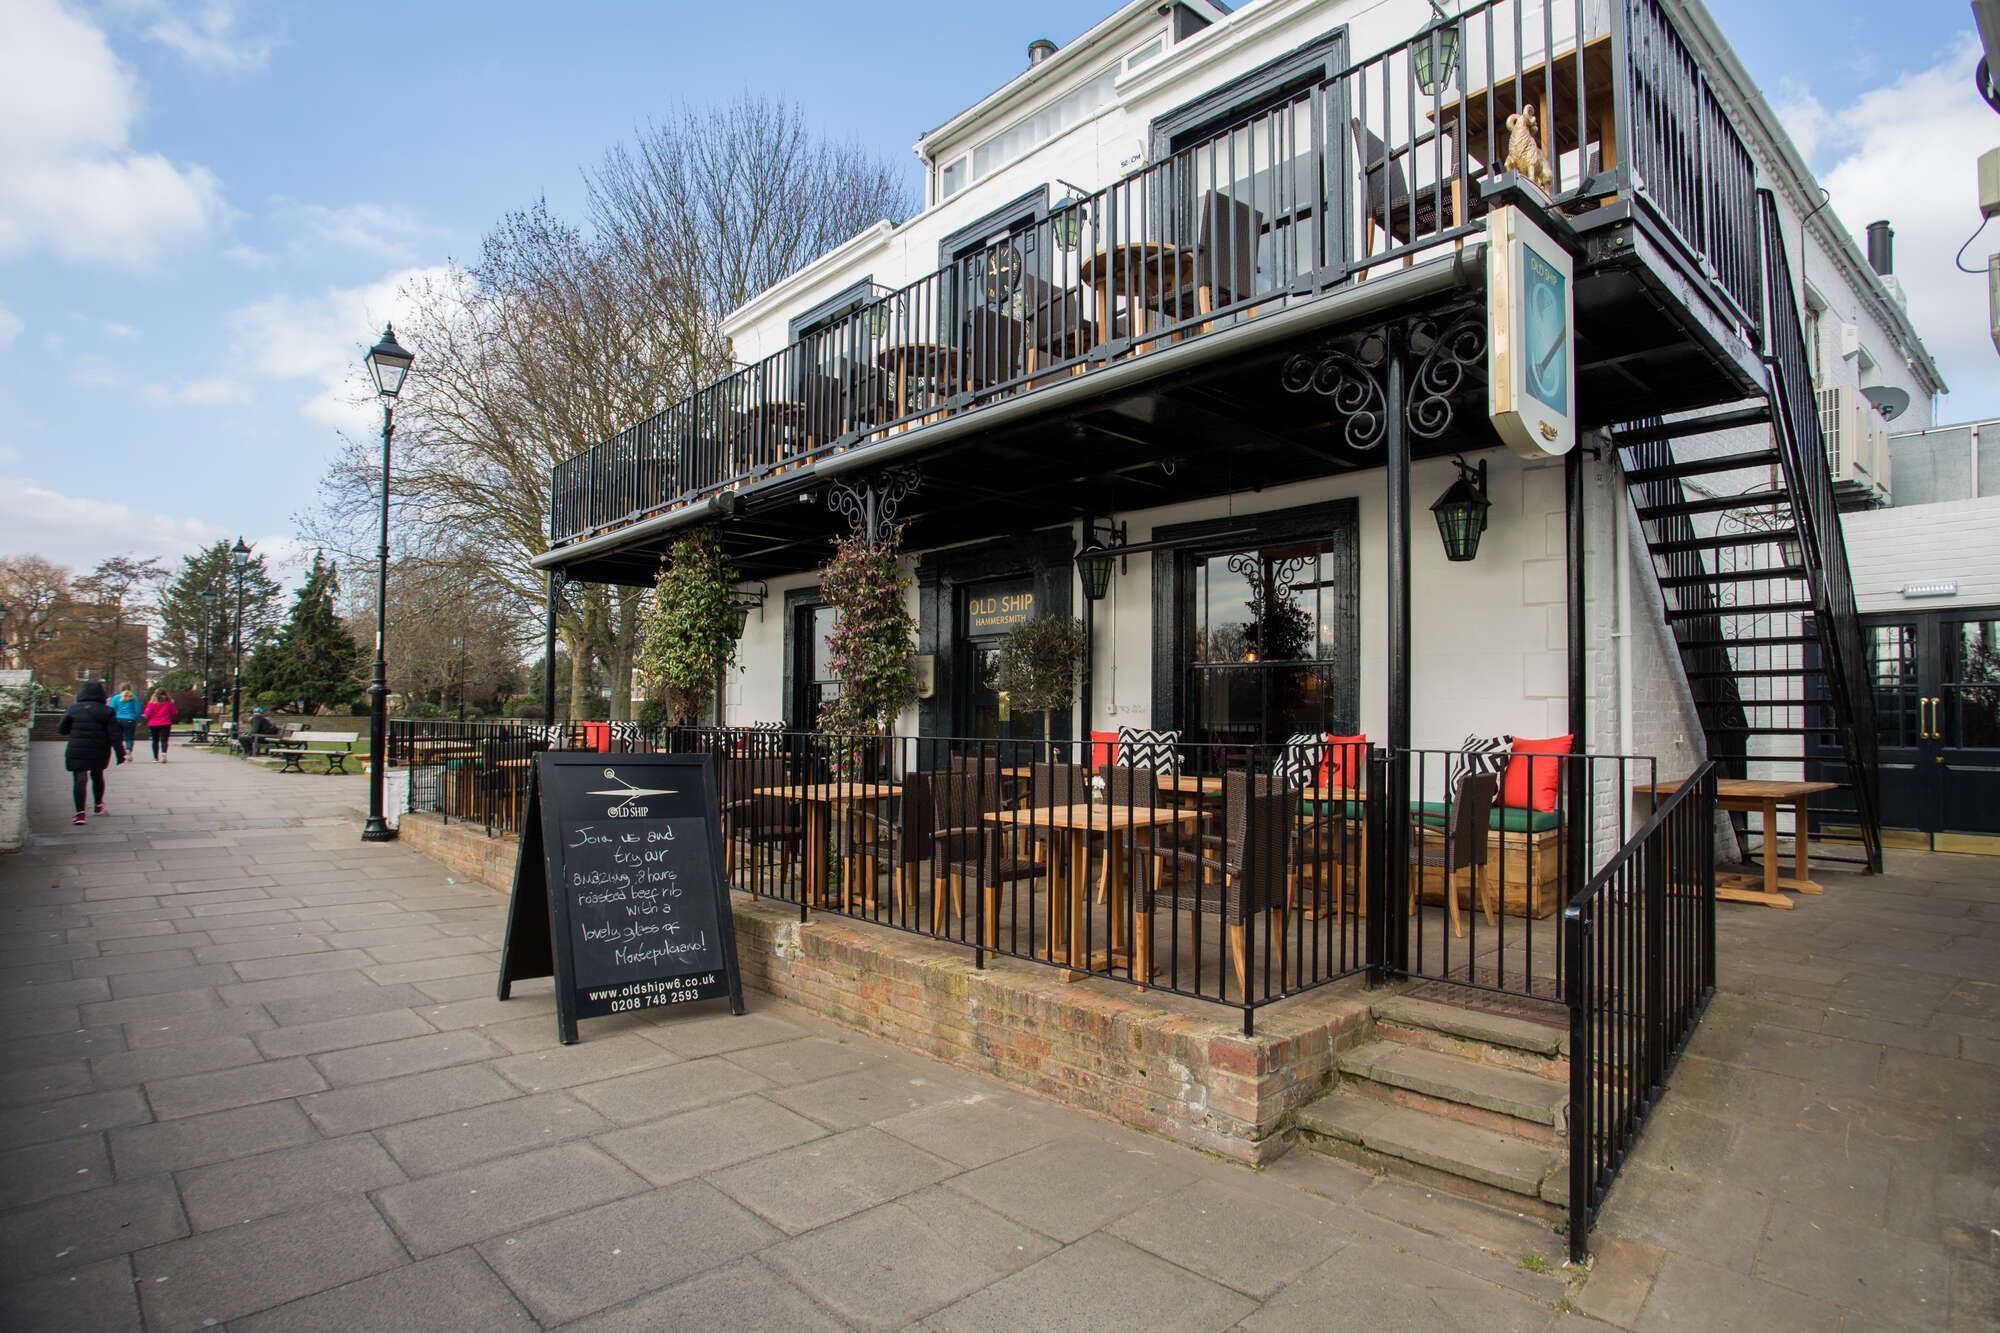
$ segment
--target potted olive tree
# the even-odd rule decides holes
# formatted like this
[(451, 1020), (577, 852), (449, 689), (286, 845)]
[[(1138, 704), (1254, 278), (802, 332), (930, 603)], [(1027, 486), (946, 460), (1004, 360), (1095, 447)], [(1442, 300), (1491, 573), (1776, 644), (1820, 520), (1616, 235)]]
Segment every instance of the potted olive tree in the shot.
[(1001, 642), (997, 663), (997, 687), (1008, 695), (1013, 707), (1042, 711), (1042, 729), (1045, 746), (1051, 739), (1053, 712), (1071, 702), (1077, 688), (1087, 641), (1081, 621), (1059, 617), (1038, 617), (1022, 623)]

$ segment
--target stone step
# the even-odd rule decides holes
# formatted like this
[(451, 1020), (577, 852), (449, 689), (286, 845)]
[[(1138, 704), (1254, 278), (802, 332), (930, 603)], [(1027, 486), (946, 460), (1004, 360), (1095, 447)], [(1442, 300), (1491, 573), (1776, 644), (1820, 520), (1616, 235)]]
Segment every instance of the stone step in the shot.
[(1539, 1212), (1561, 1208), (1567, 1192), (1567, 1157), (1559, 1147), (1531, 1142), (1464, 1123), (1367, 1098), (1343, 1087), (1300, 1110), (1297, 1127), (1313, 1146), (1355, 1160), (1381, 1162), (1405, 1174), (1463, 1192), (1490, 1201), (1533, 1201)]
[(1484, 1117), (1463, 1117), (1502, 1133), (1514, 1131), (1509, 1119), (1540, 1127), (1545, 1132), (1529, 1136), (1546, 1138), (1548, 1130), (1562, 1130), (1569, 1096), (1566, 1082), (1411, 1045), (1377, 1039), (1339, 1053), (1336, 1065), (1347, 1078), (1399, 1089), (1445, 1105), (1438, 1108), (1451, 1115), (1453, 1108), (1470, 1108), (1489, 1114)]
[(1392, 997), (1372, 1005), (1376, 1035), (1398, 1042), (1562, 1081), (1568, 1078), (1568, 1028), (1411, 997)]

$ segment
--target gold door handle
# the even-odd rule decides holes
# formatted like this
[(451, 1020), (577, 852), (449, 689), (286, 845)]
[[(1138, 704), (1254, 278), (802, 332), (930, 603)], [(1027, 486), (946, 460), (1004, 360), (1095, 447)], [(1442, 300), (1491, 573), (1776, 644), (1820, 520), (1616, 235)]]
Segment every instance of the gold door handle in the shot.
[(1940, 741), (1944, 738), (1940, 729), (1941, 708), (1942, 700), (1941, 696), (1934, 696), (1930, 698), (1931, 708), (1931, 732), (1930, 739)]
[(1918, 739), (1921, 741), (1930, 739), (1930, 734), (1926, 711), (1930, 703), (1930, 698), (1921, 695), (1918, 700), (1919, 706), (1919, 732)]

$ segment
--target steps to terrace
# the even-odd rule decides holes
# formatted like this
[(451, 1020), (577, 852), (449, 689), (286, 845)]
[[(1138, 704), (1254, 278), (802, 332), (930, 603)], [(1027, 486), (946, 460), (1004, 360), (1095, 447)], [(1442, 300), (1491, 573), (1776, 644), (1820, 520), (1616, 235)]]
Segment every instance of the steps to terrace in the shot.
[(1482, 1201), (1553, 1217), (1559, 1215), (1567, 1196), (1566, 1117), (1568, 1090), (1567, 1028), (1405, 995), (1383, 999), (1373, 1006), (1371, 1036), (1336, 1057), (1339, 1081), (1331, 1092), (1301, 1110), (1297, 1123), (1304, 1143), (1320, 1151)]

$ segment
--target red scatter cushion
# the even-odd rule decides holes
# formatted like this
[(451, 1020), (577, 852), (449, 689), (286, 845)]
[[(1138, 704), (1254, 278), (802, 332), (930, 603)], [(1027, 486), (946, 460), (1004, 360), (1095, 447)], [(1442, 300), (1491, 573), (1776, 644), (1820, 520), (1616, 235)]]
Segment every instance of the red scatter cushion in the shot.
[(1367, 736), (1363, 734), (1348, 736), (1325, 734), (1323, 755), (1318, 774), (1318, 784), (1321, 789), (1361, 789), (1365, 775)]
[(1551, 812), (1556, 809), (1559, 786), (1568, 766), (1556, 759), (1536, 756), (1568, 755), (1572, 750), (1573, 734), (1543, 739), (1515, 737), (1510, 758), (1502, 780), (1500, 805), (1508, 807), (1527, 808), (1542, 812)]
[(1104, 766), (1117, 764), (1119, 756), (1118, 734), (1117, 730), (1107, 731), (1091, 730), (1090, 735), (1090, 751), (1088, 765), (1092, 772)]

